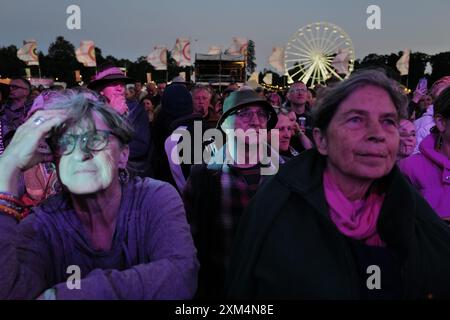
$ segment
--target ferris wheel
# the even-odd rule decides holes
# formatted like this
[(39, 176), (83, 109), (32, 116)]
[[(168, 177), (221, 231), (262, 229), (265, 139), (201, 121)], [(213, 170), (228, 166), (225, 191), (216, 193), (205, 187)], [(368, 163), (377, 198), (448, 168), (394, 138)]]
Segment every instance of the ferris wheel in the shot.
[(339, 27), (333, 24), (325, 22), (317, 22), (302, 27), (295, 32), (291, 37), (285, 47), (284, 65), (289, 82), (297, 81), (301, 81), (311, 87), (319, 83), (323, 83), (333, 76), (341, 80), (349, 75), (354, 70), (355, 52), (352, 42), (348, 34)]

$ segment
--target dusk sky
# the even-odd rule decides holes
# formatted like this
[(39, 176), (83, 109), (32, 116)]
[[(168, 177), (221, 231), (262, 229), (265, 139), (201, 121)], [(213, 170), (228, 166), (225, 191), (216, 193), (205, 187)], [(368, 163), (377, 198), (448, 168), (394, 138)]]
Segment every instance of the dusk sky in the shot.
[[(97, 47), (101, 48), (104, 56), (108, 55), (133, 60), (142, 55), (147, 55), (155, 45), (165, 45), (171, 50), (177, 37), (191, 37), (191, 54), (194, 60), (195, 53), (206, 53), (211, 45), (218, 45), (226, 49), (234, 36), (246, 37), (255, 41), (258, 70), (269, 66), (267, 61), (273, 46), (284, 46), (292, 34), (300, 27), (313, 22), (326, 21), (338, 25), (348, 33), (353, 42), (357, 59), (373, 52), (383, 54), (401, 51), (405, 48), (432, 54), (437, 52), (450, 51), (450, 0), (444, 0), (369, 0), (310, 0), (260, 0), (256, 1), (230, 0), (225, 1), (175, 0), (166, 1), (138, 0), (119, 1), (115, 0), (0, 0), (0, 46), (14, 45), (21, 47), (23, 39), (36, 39), (38, 44), (38, 51), (47, 52), (49, 44), (55, 40), (56, 36), (61, 35), (78, 47), (81, 40), (93, 40)], [(68, 30), (66, 26), (67, 17), (66, 9), (71, 3), (81, 7), (81, 30)], [(381, 30), (369, 30), (366, 25), (366, 21), (369, 16), (366, 12), (368, 5), (378, 5), (381, 9)]]

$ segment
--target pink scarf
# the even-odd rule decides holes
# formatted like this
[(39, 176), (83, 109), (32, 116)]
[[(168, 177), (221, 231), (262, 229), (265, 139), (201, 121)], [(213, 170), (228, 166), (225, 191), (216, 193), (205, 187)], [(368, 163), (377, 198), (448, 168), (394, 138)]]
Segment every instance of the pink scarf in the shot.
[(323, 178), (325, 195), (329, 208), (329, 214), (331, 219), (339, 230), (343, 234), (351, 238), (364, 241), (367, 245), (376, 246), (383, 246), (385, 245), (377, 233), (377, 223), (379, 215), (384, 199), (384, 194), (380, 195), (372, 191), (367, 199), (352, 201), (346, 198), (344, 194), (339, 189), (331, 174), (326, 169)]

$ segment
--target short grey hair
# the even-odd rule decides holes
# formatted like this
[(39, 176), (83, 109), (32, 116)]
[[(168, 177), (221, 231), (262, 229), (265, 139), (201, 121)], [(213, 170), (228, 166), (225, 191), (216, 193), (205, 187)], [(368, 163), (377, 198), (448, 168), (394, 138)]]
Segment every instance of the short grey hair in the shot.
[(364, 86), (371, 85), (378, 87), (386, 91), (394, 104), (400, 119), (406, 117), (407, 104), (408, 102), (406, 95), (398, 83), (390, 78), (381, 70), (368, 69), (364, 69), (355, 72), (347, 79), (330, 88), (326, 88), (323, 92), (323, 95), (317, 100), (317, 104), (313, 111), (314, 123), (314, 127), (319, 128), (322, 132), (326, 131), (332, 119), (336, 113), (340, 105), (347, 97), (358, 89)]
[(129, 144), (133, 137), (133, 130), (126, 118), (113, 109), (99, 94), (87, 89), (69, 89), (58, 92), (52, 92), (50, 99), (45, 103), (45, 109), (63, 109), (67, 110), (69, 116), (62, 126), (51, 131), (52, 140), (61, 136), (68, 128), (86, 121), (89, 127), (95, 129), (94, 118), (94, 113), (100, 117), (119, 140), (122, 146)]
[(194, 95), (196, 91), (205, 91), (209, 93), (211, 97), (213, 96), (213, 92), (210, 86), (206, 85), (198, 84), (191, 89), (191, 93), (192, 97)]

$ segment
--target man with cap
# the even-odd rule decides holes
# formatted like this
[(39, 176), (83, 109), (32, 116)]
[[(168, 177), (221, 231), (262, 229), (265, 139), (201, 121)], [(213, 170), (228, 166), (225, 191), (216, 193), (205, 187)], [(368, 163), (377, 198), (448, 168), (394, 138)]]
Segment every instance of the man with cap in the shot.
[(88, 88), (100, 93), (112, 107), (119, 113), (128, 119), (134, 131), (134, 135), (133, 139), (129, 145), (130, 153), (128, 164), (128, 168), (132, 174), (139, 176), (152, 176), (150, 162), (151, 144), (150, 135), (150, 131), (147, 114), (143, 106), (137, 101), (127, 101), (125, 96), (126, 90), (125, 86), (130, 83), (134, 83), (134, 80), (128, 77), (118, 68), (108, 63), (99, 67), (99, 71), (91, 82), (89, 83)]
[(264, 131), (274, 128), (277, 122), (277, 115), (270, 103), (252, 90), (234, 91), (224, 100), (223, 113), (216, 127), (225, 132), (226, 142), (207, 165), (194, 165), (192, 169), (184, 191), (185, 206), (196, 246), (201, 266), (197, 296), (200, 299), (213, 299), (223, 297), (223, 289), (227, 262), (230, 255), (234, 235), (241, 215), (265, 177), (262, 173), (264, 168), (270, 166), (270, 163), (263, 162), (258, 149), (252, 148), (256, 145), (260, 147), (266, 139)]

